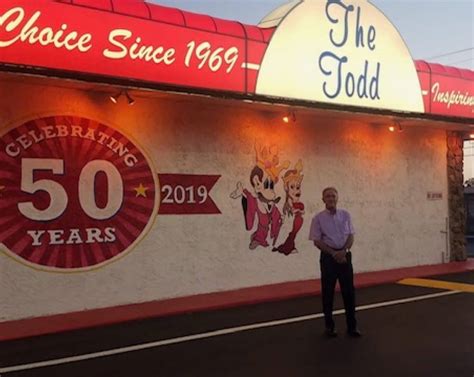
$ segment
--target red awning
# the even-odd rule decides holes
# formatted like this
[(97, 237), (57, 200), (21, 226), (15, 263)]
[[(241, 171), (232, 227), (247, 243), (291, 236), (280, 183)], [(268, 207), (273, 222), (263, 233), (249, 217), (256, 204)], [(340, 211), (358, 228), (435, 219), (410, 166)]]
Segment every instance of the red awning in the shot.
[(474, 72), (468, 69), (464, 69), (450, 66), (446, 66), (436, 63), (429, 63), (423, 60), (415, 60), (416, 67), (418, 72), (426, 72), (438, 75), (453, 77), (468, 80), (474, 81)]
[(425, 112), (434, 114), (459, 116), (469, 118), (474, 118), (474, 71), (432, 63), (420, 60), (416, 60), (415, 63), (420, 81), (425, 107)]
[[(3, 20), (0, 26), (0, 65), (4, 71), (16, 66), (31, 73), (47, 75), (67, 73), (68, 77), (77, 75), (101, 78), (106, 82), (111, 78), (132, 81), (138, 86), (143, 84), (167, 87), (186, 88), (186, 91), (222, 91), (254, 96), (260, 67), (268, 45), (276, 28), (263, 28), (149, 3), (138, 0), (3, 0), (0, 3), (0, 16)], [(474, 71), (445, 66), (415, 60), (423, 96), (426, 113), (473, 118), (474, 96)]]
[(183, 11), (179, 9), (146, 2), (143, 0), (53, 0), (59, 2), (84, 7), (103, 10), (122, 15), (135, 17), (182, 26), (194, 29), (243, 38), (263, 42), (268, 42), (275, 29), (262, 29), (257, 26), (243, 24), (237, 21), (231, 21), (217, 18), (206, 15)]

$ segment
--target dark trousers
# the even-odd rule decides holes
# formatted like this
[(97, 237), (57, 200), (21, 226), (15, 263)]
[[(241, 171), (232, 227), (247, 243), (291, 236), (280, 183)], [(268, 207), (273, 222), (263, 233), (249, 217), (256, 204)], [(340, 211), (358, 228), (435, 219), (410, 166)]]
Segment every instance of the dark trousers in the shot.
[(323, 310), (325, 318), (325, 322), (326, 328), (333, 329), (335, 325), (332, 314), (333, 310), (333, 305), (336, 280), (338, 280), (342, 295), (345, 309), (347, 328), (349, 331), (355, 329), (357, 326), (355, 315), (355, 291), (353, 281), (353, 277), (352, 256), (350, 252), (346, 254), (347, 263), (340, 264), (335, 261), (333, 257), (326, 253), (321, 252), (320, 261), (321, 273), (322, 295)]

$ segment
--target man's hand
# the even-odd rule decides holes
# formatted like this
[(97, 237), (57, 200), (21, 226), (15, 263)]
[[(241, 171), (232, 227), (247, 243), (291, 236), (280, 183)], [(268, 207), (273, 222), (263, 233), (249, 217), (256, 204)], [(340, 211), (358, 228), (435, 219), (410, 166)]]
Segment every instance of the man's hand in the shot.
[(334, 253), (332, 255), (334, 259), (335, 259), (337, 263), (344, 264), (342, 263), (347, 263), (346, 252), (345, 250), (337, 250), (339, 251), (334, 251)]

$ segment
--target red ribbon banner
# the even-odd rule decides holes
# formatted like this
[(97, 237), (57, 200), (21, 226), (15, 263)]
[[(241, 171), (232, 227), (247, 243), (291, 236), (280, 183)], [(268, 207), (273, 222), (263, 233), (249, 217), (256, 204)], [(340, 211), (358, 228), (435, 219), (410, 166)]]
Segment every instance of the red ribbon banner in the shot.
[(178, 214), (220, 214), (221, 212), (210, 196), (210, 191), (221, 176), (219, 175), (202, 175), (180, 174), (158, 174), (161, 190), (161, 200), (158, 213), (163, 215)]

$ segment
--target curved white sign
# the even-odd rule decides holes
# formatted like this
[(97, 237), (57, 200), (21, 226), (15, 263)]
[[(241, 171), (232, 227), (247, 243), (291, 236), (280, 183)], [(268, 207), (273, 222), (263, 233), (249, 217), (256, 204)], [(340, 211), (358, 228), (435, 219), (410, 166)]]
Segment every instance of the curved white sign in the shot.
[(257, 83), (257, 94), (365, 107), (416, 112), (424, 112), (424, 108), (420, 84), (413, 60), (401, 36), (384, 14), (366, 0), (305, 0), (290, 10), (277, 27), (262, 62)]

